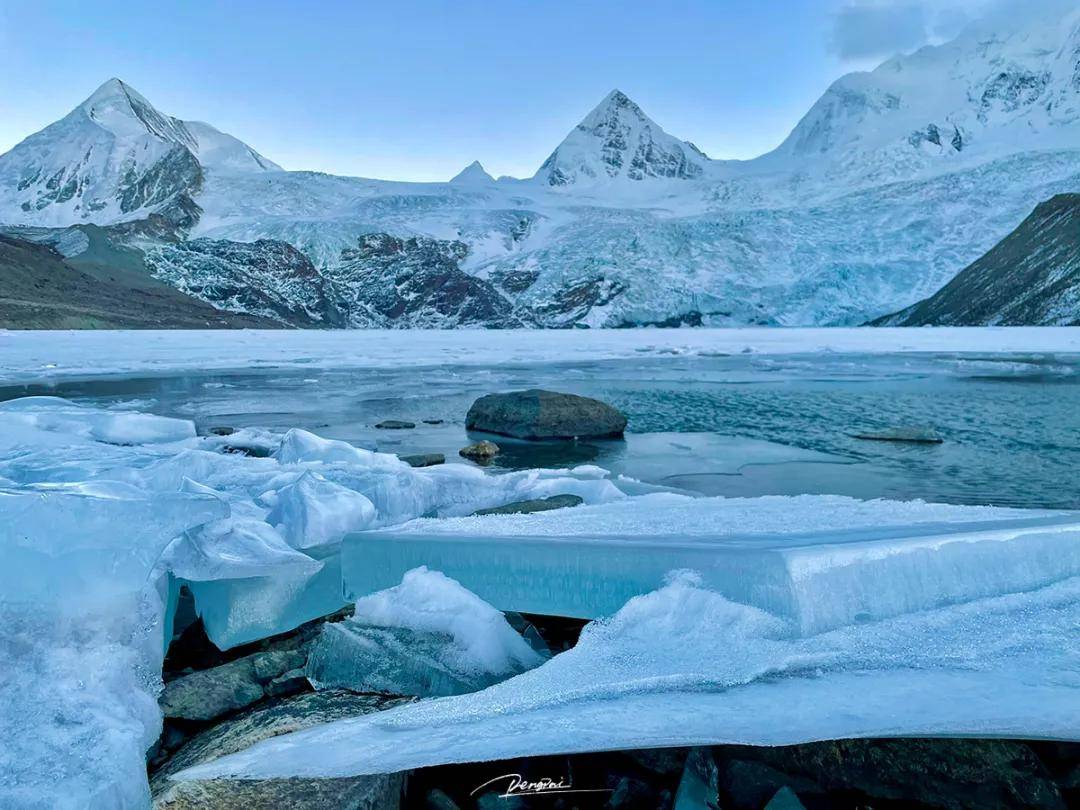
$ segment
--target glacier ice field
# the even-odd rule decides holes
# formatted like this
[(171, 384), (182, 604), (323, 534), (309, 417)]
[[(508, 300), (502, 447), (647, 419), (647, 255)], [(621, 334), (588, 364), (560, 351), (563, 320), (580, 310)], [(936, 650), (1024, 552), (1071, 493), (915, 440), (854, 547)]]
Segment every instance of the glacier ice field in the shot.
[[(324, 630), (307, 675), (331, 685), (355, 678), (353, 647), (375, 634), (389, 646), (423, 637), (422, 655), (447, 673), (439, 697), (283, 736), (182, 773), (177, 778), (348, 775), (538, 754), (717, 743), (781, 744), (838, 737), (908, 735), (1080, 738), (1080, 501), (1068, 473), (1077, 463), (1080, 361), (1069, 329), (1057, 343), (978, 352), (913, 333), (911, 348), (741, 352), (709, 349), (707, 333), (662, 335), (652, 345), (698, 342), (693, 351), (640, 350), (642, 335), (582, 337), (577, 356), (449, 362), (438, 356), (397, 363), (388, 337), (369, 368), (325, 367), (300, 353), (241, 371), (193, 370), (182, 352), (173, 366), (103, 371), (51, 354), (70, 373), (50, 380), (18, 352), (0, 359), (0, 713), (9, 741), (0, 748), (0, 806), (145, 807), (150, 802), (144, 755), (162, 729), (156, 697), (181, 585), (190, 589), (210, 640), (223, 650), (285, 631), (356, 602), (356, 616)], [(486, 470), (458, 459), (464, 410), (478, 393), (535, 384), (609, 398), (631, 416), (626, 441), (552, 447), (504, 441), (504, 454)], [(533, 649), (506, 623), (502, 611), (546, 613), (590, 619), (576, 647), (550, 657)], [(940, 448), (862, 442), (848, 434), (896, 421), (932, 422), (948, 439)], [(583, 498), (576, 508), (531, 515), (472, 516), (476, 510), (559, 493)], [(445, 465), (412, 469), (396, 453), (445, 451)], [(389, 416), (416, 420), (414, 431), (380, 431), (372, 425)]]

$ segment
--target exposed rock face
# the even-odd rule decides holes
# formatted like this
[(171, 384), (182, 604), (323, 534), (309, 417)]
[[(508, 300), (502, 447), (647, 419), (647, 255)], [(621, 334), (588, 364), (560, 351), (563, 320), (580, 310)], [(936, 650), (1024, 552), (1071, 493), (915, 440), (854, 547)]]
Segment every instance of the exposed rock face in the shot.
[(126, 329), (153, 328), (270, 328), (279, 324), (259, 317), (223, 312), (167, 286), (146, 278), (147, 284), (134, 286), (126, 279), (96, 278), (76, 266), (55, 248), (48, 245), (0, 234), (0, 328), (29, 329), (76, 329), (99, 328)]
[(562, 327), (571, 326), (581, 321), (594, 309), (606, 306), (628, 290), (628, 286), (624, 283), (600, 276), (577, 281), (559, 289), (543, 301), (533, 306), (532, 310), (534, 318), (541, 324), (548, 327)]
[(627, 422), (625, 415), (609, 405), (591, 398), (536, 389), (487, 395), (476, 400), (470, 408), (466, 418), (466, 429), (481, 431), (525, 439), (552, 439), (617, 437), (623, 435)]
[(489, 283), (463, 272), (458, 265), (468, 254), (468, 247), (463, 242), (438, 240), (419, 237), (401, 238), (382, 233), (359, 237), (357, 247), (344, 249), (338, 263), (326, 270), (327, 275), (336, 286), (340, 299), (349, 310), (351, 325), (398, 328), (509, 327), (522, 325), (512, 313), (512, 304)]
[(1062, 194), (1042, 203), (1011, 233), (981, 258), (963, 270), (936, 294), (898, 313), (873, 321), (873, 325), (890, 326), (955, 325), (1080, 325), (1080, 194)]
[(305, 255), (285, 242), (270, 240), (242, 243), (223, 240), (196, 239), (155, 248), (147, 252), (145, 260), (154, 276), (184, 292), (224, 310), (253, 314), (272, 319), (284, 324), (305, 327), (341, 327), (347, 322), (324, 278)]
[(204, 763), (248, 747), (262, 740), (319, 724), (390, 708), (409, 699), (335, 691), (328, 691), (301, 695), (261, 705), (202, 732), (183, 745), (151, 778), (151, 790), (156, 810), (200, 810), (207, 808), (246, 810), (288, 807), (309, 810), (345, 808), (349, 810), (381, 810), (399, 807), (401, 775), (320, 779), (291, 778), (247, 781), (221, 780), (174, 782), (169, 777), (185, 768)]

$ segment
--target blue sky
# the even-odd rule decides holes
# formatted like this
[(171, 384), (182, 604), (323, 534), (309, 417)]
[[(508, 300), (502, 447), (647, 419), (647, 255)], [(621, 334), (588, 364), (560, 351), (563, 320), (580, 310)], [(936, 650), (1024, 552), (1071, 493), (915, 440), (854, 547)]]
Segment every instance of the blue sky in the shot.
[(164, 112), (186, 119), (203, 120), (238, 137), (287, 168), (411, 180), (444, 180), (476, 158), (493, 174), (531, 175), (567, 132), (613, 87), (622, 89), (671, 134), (693, 141), (713, 157), (753, 157), (777, 145), (830, 82), (848, 70), (869, 67), (890, 51), (915, 47), (935, 34), (941, 4), (927, 0), (757, 0), (581, 2), (491, 1), (307, 2), (148, 2), (0, 0), (0, 152), (66, 113), (111, 75), (127, 81)]

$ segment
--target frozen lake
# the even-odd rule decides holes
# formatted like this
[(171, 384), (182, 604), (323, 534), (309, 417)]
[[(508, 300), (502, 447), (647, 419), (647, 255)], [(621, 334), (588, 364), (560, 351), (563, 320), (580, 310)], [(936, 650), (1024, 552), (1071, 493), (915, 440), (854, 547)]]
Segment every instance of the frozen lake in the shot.
[[(1073, 473), (1080, 463), (1080, 329), (865, 330), (694, 330), (598, 332), (338, 333), (184, 333), (0, 334), (0, 400), (45, 393), (106, 407), (119, 406), (194, 420), (200, 428), (257, 426), (281, 430), (298, 427), (381, 451), (399, 453), (443, 452), (452, 461), (467, 439), (463, 418), (473, 398), (492, 391), (539, 386), (608, 400), (629, 415), (628, 440), (557, 445), (506, 442), (495, 467), (519, 469), (592, 463), (655, 484), (711, 495), (743, 496), (813, 493), (1027, 507), (1080, 508), (1080, 491)], [(945, 442), (928, 445), (859, 440), (853, 434), (901, 426), (931, 427)], [(414, 421), (415, 430), (389, 431), (373, 427), (385, 418)]]

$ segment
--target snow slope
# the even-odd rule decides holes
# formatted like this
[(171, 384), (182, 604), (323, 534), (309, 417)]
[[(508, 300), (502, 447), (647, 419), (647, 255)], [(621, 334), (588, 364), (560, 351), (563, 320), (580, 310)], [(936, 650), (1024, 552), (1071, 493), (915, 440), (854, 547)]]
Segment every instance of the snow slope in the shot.
[[(540, 326), (698, 325), (828, 325), (861, 323), (927, 298), (1014, 228), (1038, 201), (1080, 188), (1080, 11), (1033, 14), (1021, 28), (996, 32), (973, 26), (951, 42), (890, 59), (873, 71), (845, 75), (830, 87), (775, 151), (750, 161), (715, 161), (663, 129), (626, 95), (614, 90), (579, 123), (530, 179), (492, 178), (475, 162), (448, 183), (408, 183), (282, 171), (241, 143), (202, 124), (183, 123), (160, 114), (122, 82), (110, 82), (72, 114), (0, 157), (0, 222), (58, 226), (79, 222), (113, 222), (184, 202), (173, 216), (185, 235), (234, 241), (281, 240), (304, 252), (319, 270), (332, 275), (361, 237), (376, 233), (462, 243), (468, 248), (460, 269), (490, 283), (507, 302), (488, 326), (516, 322)], [(460, 326), (427, 300), (419, 300), (407, 319), (408, 326)], [(370, 326), (370, 302), (349, 300), (346, 321)]]

